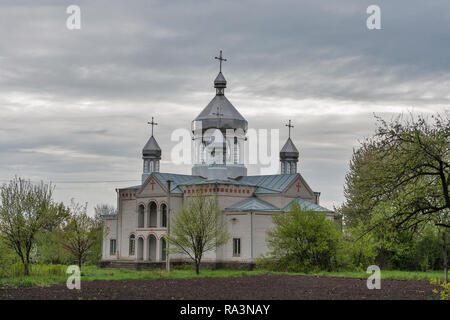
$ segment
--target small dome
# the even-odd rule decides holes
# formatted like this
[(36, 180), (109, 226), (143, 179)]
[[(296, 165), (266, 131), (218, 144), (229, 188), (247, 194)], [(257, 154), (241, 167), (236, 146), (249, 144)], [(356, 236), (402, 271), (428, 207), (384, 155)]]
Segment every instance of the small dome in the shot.
[(214, 81), (214, 87), (217, 88), (226, 88), (227, 81), (226, 80), (221, 72), (219, 72), (219, 73)]
[(299, 152), (290, 138), (288, 138), (288, 139), (283, 147), (280, 152), (280, 159), (285, 159), (289, 158), (298, 159), (299, 155)]
[(143, 156), (146, 157), (161, 157), (161, 150), (156, 140), (152, 135), (146, 144), (143, 149)]

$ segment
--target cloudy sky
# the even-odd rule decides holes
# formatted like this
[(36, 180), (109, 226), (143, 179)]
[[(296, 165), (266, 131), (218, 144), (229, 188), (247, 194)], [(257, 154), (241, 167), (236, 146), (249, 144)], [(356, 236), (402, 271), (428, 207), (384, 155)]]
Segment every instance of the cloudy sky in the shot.
[[(221, 48), (228, 60), (224, 65), (224, 75), (228, 81), (227, 96), (253, 128), (281, 128), (280, 145), (288, 135), (284, 124), (289, 118), (294, 122), (293, 139), (301, 152), (300, 171), (313, 189), (322, 192), (321, 203), (331, 208), (343, 202), (343, 185), (352, 151), (364, 137), (372, 134), (374, 129), (373, 113), (389, 118), (400, 112), (433, 113), (448, 110), (450, 96), (450, 2), (446, 0), (411, 0), (269, 1), (265, 0), (213, 1), (190, 0), (176, 1), (125, 1), (1, 0), (0, 9), (0, 184), (17, 175), (34, 180), (55, 181), (57, 200), (68, 202), (70, 198), (89, 203), (90, 209), (97, 203), (115, 203), (115, 188), (139, 184), (141, 172), (141, 150), (150, 135), (147, 122), (153, 115), (159, 124), (154, 134), (163, 150), (162, 171), (190, 174), (190, 166), (171, 164), (170, 151), (176, 142), (170, 141), (170, 134), (177, 128), (190, 128), (190, 123), (215, 94), (212, 84), (219, 68), (214, 58)], [(380, 5), (382, 30), (367, 30), (367, 7), (372, 4)], [(68, 30), (66, 8), (73, 4), (81, 7), (81, 30)], [(257, 168), (251, 168), (249, 174), (258, 174)]]

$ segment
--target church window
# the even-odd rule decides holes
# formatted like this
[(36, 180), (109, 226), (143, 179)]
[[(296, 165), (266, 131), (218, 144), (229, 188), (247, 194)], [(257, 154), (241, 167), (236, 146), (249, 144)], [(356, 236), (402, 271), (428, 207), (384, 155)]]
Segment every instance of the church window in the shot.
[(285, 172), (285, 166), (284, 162), (281, 162), (281, 173), (284, 174)]
[(241, 239), (239, 238), (233, 238), (233, 256), (240, 256), (241, 250)]
[(144, 214), (145, 209), (143, 205), (141, 205), (139, 206), (138, 215), (138, 228), (143, 228), (144, 226), (144, 218), (145, 218), (144, 216), (145, 212)]
[(239, 144), (237, 139), (235, 136), (234, 141), (234, 148), (233, 152), (234, 158), (234, 164), (238, 164), (239, 162)]
[(148, 227), (157, 227), (157, 207), (156, 203), (152, 201), (149, 206), (148, 209)]
[(167, 227), (167, 206), (164, 204), (162, 204), (161, 207), (161, 226), (163, 227)]
[(288, 162), (286, 162), (286, 169), (285, 171), (288, 175), (290, 172), (290, 163)]
[(150, 167), (149, 172), (153, 172), (153, 161), (150, 161)]
[(296, 164), (294, 163), (292, 163), (291, 168), (291, 173), (295, 174), (296, 172)]
[(134, 255), (135, 253), (135, 235), (131, 235), (129, 241), (129, 255)]
[(110, 239), (110, 255), (115, 255), (116, 253), (116, 239)]
[(159, 161), (156, 161), (155, 164), (155, 172), (159, 172)]

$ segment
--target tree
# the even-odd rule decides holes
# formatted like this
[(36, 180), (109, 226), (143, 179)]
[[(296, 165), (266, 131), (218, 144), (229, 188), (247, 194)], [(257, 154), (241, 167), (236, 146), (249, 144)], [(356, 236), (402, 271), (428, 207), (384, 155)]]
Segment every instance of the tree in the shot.
[(267, 241), (272, 259), (277, 260), (278, 265), (289, 270), (307, 272), (314, 269), (327, 270), (331, 270), (336, 264), (336, 253), (341, 240), (341, 233), (336, 223), (327, 220), (326, 214), (312, 211), (305, 210), (295, 203), (289, 212), (277, 214), (273, 216), (274, 229), (266, 231), (268, 236)]
[(199, 274), (199, 267), (204, 253), (215, 249), (227, 243), (229, 239), (229, 235), (226, 231), (226, 226), (220, 209), (217, 204), (215, 199), (211, 197), (206, 197), (200, 193), (189, 199), (187, 205), (183, 206), (171, 222), (171, 233), (164, 236), (166, 241), (173, 246), (171, 251), (188, 255), (193, 261), (195, 265), (197, 274)]
[(35, 245), (36, 239), (36, 234), (66, 214), (66, 209), (62, 203), (55, 203), (52, 198), (54, 187), (50, 184), (41, 183), (34, 186), (30, 181), (16, 177), (8, 183), (1, 186), (0, 193), (1, 200), (0, 209), (0, 237), (8, 247), (10, 247), (20, 258), (24, 266), (25, 275), (29, 275), (30, 258), (32, 249)]
[(65, 226), (64, 227), (60, 237), (60, 241), (63, 248), (70, 254), (76, 258), (80, 271), (83, 264), (91, 253), (91, 249), (95, 245), (101, 231), (101, 223), (87, 214), (87, 204), (83, 205), (76, 203), (72, 199), (70, 207), (70, 215)]
[(449, 193), (450, 181), (449, 173), (450, 169), (450, 117), (446, 114), (433, 116), (430, 123), (427, 118), (421, 116), (415, 117), (411, 115), (407, 118), (402, 115), (388, 122), (378, 117), (377, 129), (375, 135), (363, 142), (361, 148), (355, 151), (346, 180), (345, 194), (347, 199), (342, 210), (346, 223), (353, 224), (363, 221), (367, 222), (371, 221), (372, 213), (383, 207), (385, 217), (380, 222), (387, 222), (398, 230), (410, 230), (415, 231), (427, 224), (431, 223), (442, 229), (444, 270), (447, 280), (447, 245), (445, 229), (450, 228), (450, 197)]

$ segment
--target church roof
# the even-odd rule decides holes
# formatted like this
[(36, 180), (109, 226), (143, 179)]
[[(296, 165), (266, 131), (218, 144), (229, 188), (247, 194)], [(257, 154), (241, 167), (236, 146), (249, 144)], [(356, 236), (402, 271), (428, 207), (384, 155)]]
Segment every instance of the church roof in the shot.
[(251, 197), (249, 198), (244, 200), (224, 209), (225, 211), (238, 212), (258, 211), (259, 212), (278, 212), (282, 211), (280, 210), (269, 203), (255, 197)]
[(282, 209), (285, 212), (290, 211), (291, 208), (294, 203), (296, 203), (304, 210), (319, 212), (336, 214), (335, 212), (331, 210), (304, 199), (303, 199), (299, 197), (290, 202), (289, 204)]
[(281, 148), (280, 154), (284, 153), (287, 154), (296, 154), (298, 157), (299, 153), (299, 152), (294, 144), (290, 138), (291, 137), (289, 137), (286, 142), (282, 149)]
[(172, 180), (170, 193), (182, 193), (181, 189), (179, 187), (180, 185), (187, 184), (194, 184), (202, 180), (204, 180), (204, 178), (197, 176), (177, 174), (167, 173), (154, 172), (152, 175), (159, 181), (161, 185), (163, 185), (167, 190), (167, 180)]
[(248, 123), (244, 118), (224, 95), (216, 95), (194, 120), (195, 121), (202, 121), (202, 129), (215, 128), (221, 128), (228, 129), (241, 128), (247, 131)]
[(277, 174), (275, 175), (268, 175), (248, 176), (244, 176), (237, 179), (239, 182), (247, 184), (254, 185), (258, 187), (255, 192), (256, 194), (265, 193), (279, 193), (284, 191), (295, 178), (296, 178), (297, 174)]
[(146, 144), (143, 149), (143, 155), (146, 156), (155, 156), (160, 157), (161, 155), (161, 149), (158, 144), (156, 140), (153, 135), (152, 135)]

